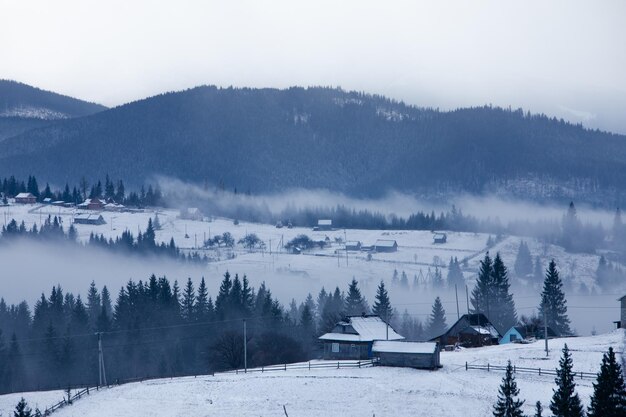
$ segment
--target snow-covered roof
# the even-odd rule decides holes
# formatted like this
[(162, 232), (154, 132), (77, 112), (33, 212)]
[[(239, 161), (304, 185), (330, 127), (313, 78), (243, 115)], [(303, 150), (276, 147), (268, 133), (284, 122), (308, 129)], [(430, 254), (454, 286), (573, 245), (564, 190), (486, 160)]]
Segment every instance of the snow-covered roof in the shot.
[(397, 244), (395, 240), (392, 240), (378, 239), (375, 244), (375, 246), (380, 247), (392, 247)]
[(432, 342), (417, 342), (395, 341), (389, 341), (384, 340), (380, 341), (375, 341), (372, 348), (372, 352), (399, 353), (434, 353), (437, 348), (437, 344)]
[(32, 198), (35, 196), (31, 193), (27, 192), (23, 192), (16, 195), (15, 198)]
[(95, 219), (97, 220), (101, 218), (103, 216), (99, 214), (90, 213), (80, 213), (75, 216), (74, 219), (82, 220), (86, 220)]
[(337, 325), (349, 325), (355, 330), (357, 334), (333, 332), (327, 333), (320, 337), (321, 340), (335, 340), (342, 341), (369, 342), (377, 340), (402, 340), (404, 337), (395, 332), (393, 328), (389, 326), (378, 316), (351, 316)]
[(321, 219), (319, 220), (318, 221), (318, 226), (331, 226), (332, 224), (332, 220), (325, 219)]

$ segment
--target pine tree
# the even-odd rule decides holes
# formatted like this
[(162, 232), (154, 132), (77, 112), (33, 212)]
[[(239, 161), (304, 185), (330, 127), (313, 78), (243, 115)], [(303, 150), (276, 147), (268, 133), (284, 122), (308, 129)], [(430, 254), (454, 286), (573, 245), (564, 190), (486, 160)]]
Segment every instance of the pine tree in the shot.
[(547, 325), (559, 335), (567, 335), (572, 334), (569, 325), (570, 321), (567, 315), (567, 310), (565, 297), (562, 288), (563, 285), (558, 272), (555, 261), (552, 259), (546, 272), (543, 289), (541, 296), (541, 303), (539, 308), (540, 314), (540, 318), (544, 318), (544, 312), (547, 319)]
[(474, 288), (472, 291), (471, 302), (475, 313), (484, 313), (489, 319), (490, 307), (490, 301), (492, 297), (492, 261), (487, 251), (483, 260), (480, 261), (479, 274)]
[(501, 258), (499, 253), (497, 253), (492, 266), (492, 283), (493, 287), (491, 305), (491, 315), (490, 320), (499, 331), (503, 334), (512, 326), (517, 323), (517, 315), (515, 309), (515, 304), (510, 290), (510, 286), (508, 278), (508, 271)]
[(384, 321), (388, 322), (392, 319), (393, 313), (389, 297), (383, 281), (382, 280), (377, 289), (375, 300), (372, 310), (374, 314), (380, 316)]
[(543, 409), (542, 405), (540, 401), (537, 401), (535, 405), (535, 413), (533, 417), (542, 417)]
[(436, 297), (436, 298), (432, 307), (432, 311), (428, 321), (427, 330), (429, 337), (435, 337), (440, 335), (444, 333), (447, 329), (447, 325), (445, 315), (445, 311), (441, 302), (440, 297)]
[(361, 293), (360, 289), (358, 287), (358, 283), (354, 277), (349, 286), (348, 292), (345, 301), (345, 309), (346, 315), (350, 316), (363, 314), (368, 312), (367, 304)]
[(518, 277), (524, 277), (533, 273), (533, 264), (531, 254), (528, 246), (525, 241), (521, 241), (518, 250), (517, 256), (514, 265), (514, 271)]
[(188, 278), (188, 280), (184, 290), (183, 291), (183, 295), (181, 303), (181, 313), (183, 320), (189, 323), (194, 320), (194, 311), (195, 292), (193, 284), (191, 278)]
[(201, 282), (198, 288), (194, 310), (194, 319), (198, 322), (204, 322), (208, 320), (210, 312), (208, 303), (209, 301), (208, 293), (204, 277), (202, 277)]
[(515, 398), (519, 395), (519, 389), (517, 386), (513, 373), (513, 368), (509, 359), (505, 375), (499, 388), (498, 400), (494, 406), (493, 415), (495, 417), (524, 417), (521, 408), (524, 403), (524, 401)]
[(603, 354), (602, 364), (597, 378), (597, 382), (593, 384), (594, 390), (592, 395), (588, 415), (590, 417), (621, 417), (626, 416), (626, 387), (623, 376), (621, 367), (617, 362), (613, 348), (609, 347), (608, 353)]
[(447, 284), (449, 288), (453, 288), (457, 285), (457, 288), (462, 288), (465, 284), (465, 280), (462, 272), (457, 258), (451, 258), (448, 267), (447, 280)]
[(24, 398), (22, 397), (20, 401), (18, 403), (13, 414), (14, 417), (30, 417), (32, 416), (32, 412)]
[(555, 417), (584, 417), (583, 407), (579, 397), (575, 390), (574, 376), (572, 372), (573, 362), (566, 343), (562, 351), (563, 355), (559, 362), (559, 367), (555, 381), (557, 388), (554, 392), (550, 406), (550, 409)]

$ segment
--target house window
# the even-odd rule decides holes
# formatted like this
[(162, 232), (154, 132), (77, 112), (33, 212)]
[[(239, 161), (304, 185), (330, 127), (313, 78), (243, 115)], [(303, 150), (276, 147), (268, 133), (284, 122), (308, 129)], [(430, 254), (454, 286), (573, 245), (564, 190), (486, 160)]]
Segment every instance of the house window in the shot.
[(332, 343), (331, 347), (331, 351), (334, 353), (339, 353), (339, 343)]
[(516, 334), (510, 334), (510, 342), (513, 342), (517, 340), (518, 339)]

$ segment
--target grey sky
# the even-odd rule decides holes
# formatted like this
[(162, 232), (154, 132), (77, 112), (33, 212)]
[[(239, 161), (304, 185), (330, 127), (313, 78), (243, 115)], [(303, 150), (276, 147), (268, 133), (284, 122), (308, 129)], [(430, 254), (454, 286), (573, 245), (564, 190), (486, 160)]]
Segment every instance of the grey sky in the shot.
[(517, 107), (565, 118), (590, 126), (626, 133), (626, 1), (415, 1), (248, 1), (66, 0), (48, 1), (0, 0), (0, 76), (111, 106), (162, 92), (206, 84), (264, 87), (286, 87), (292, 85), (329, 85), (387, 95), (416, 105), (449, 108), (487, 104)]

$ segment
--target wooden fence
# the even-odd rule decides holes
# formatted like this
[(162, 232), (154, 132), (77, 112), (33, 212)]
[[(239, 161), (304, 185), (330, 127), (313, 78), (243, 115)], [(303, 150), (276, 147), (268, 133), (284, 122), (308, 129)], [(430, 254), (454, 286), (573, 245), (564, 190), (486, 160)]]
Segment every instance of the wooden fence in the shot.
[[(513, 365), (513, 373), (520, 373), (537, 374), (540, 376), (557, 376), (556, 370), (552, 369), (533, 368), (525, 367), (520, 367)], [(495, 371), (505, 371), (508, 366), (494, 365), (489, 364), (484, 365), (480, 365), (470, 364), (466, 362), (465, 365), (465, 369), (468, 370), (474, 369), (478, 370)], [(575, 377), (579, 377), (582, 379), (596, 379), (598, 374), (587, 372), (572, 372)]]

